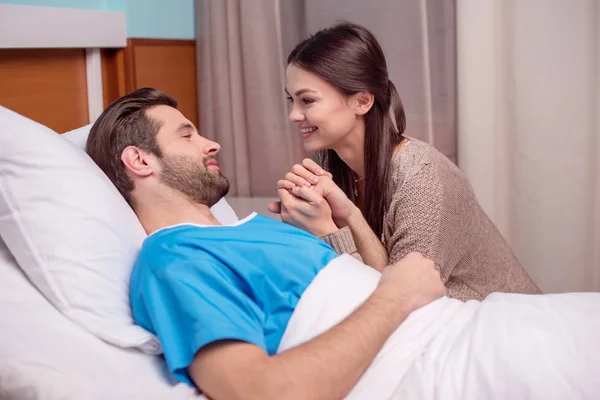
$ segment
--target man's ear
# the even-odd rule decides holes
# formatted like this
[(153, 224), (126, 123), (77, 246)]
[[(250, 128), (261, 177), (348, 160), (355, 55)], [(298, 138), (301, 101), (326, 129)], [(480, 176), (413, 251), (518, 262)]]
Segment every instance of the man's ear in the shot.
[(140, 177), (145, 177), (151, 175), (154, 171), (154, 164), (151, 159), (153, 157), (148, 153), (134, 146), (128, 146), (123, 151), (121, 155), (121, 159), (128, 171), (133, 174)]
[(354, 110), (357, 115), (364, 115), (370, 110), (374, 103), (374, 98), (373, 94), (366, 92), (360, 92), (351, 96), (351, 105), (353, 106)]

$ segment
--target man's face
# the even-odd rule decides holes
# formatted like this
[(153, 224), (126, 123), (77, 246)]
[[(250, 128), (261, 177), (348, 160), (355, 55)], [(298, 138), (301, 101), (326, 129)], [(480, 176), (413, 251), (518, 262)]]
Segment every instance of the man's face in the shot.
[(193, 124), (182, 115), (177, 109), (167, 106), (156, 106), (146, 111), (147, 116), (161, 124), (156, 140), (162, 154), (159, 160), (160, 166), (159, 179), (161, 183), (180, 192), (191, 200), (211, 207), (229, 191), (229, 181), (221, 173), (217, 163), (216, 156), (220, 149), (220, 145), (199, 135)]

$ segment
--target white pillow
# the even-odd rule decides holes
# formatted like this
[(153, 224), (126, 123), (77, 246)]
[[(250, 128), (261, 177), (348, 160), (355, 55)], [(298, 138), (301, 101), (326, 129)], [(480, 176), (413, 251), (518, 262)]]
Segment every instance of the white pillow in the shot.
[(198, 396), (196, 390), (184, 383), (174, 382), (162, 357), (147, 355), (137, 351), (126, 350), (107, 344), (68, 319), (54, 308), (27, 279), (0, 238), (0, 321), (0, 399), (43, 400), (83, 399), (88, 400), (113, 399), (176, 400), (201, 400), (204, 396)]
[[(156, 337), (134, 323), (129, 302), (129, 282), (131, 270), (146, 234), (135, 214), (106, 176), (83, 150), (90, 126), (83, 127), (63, 139), (51, 129), (0, 106), (0, 234), (23, 270), (40, 292), (63, 314), (109, 343), (125, 348), (138, 348), (150, 354), (157, 354), (162, 351)], [(216, 218), (225, 223), (237, 221), (237, 216), (223, 198), (213, 209)]]
[(87, 139), (90, 131), (93, 124), (89, 124), (78, 128), (64, 133), (60, 136), (67, 139), (76, 145), (81, 149), (85, 151)]
[(142, 242), (146, 235), (137, 217), (106, 176), (83, 151), (48, 128), (0, 106), (0, 234), (25, 273), (42, 294), (65, 315), (109, 343), (123, 347), (137, 347), (148, 353), (157, 353), (161, 351), (158, 340), (151, 334), (134, 323), (131, 313), (128, 291), (131, 270)]
[[(211, 211), (215, 217), (223, 224), (230, 224), (239, 221), (239, 217), (230, 205), (225, 198), (221, 198), (211, 209)], [(84, 126), (67, 132), (61, 135), (64, 138), (70, 141), (85, 151), (87, 140), (92, 124), (89, 124)]]

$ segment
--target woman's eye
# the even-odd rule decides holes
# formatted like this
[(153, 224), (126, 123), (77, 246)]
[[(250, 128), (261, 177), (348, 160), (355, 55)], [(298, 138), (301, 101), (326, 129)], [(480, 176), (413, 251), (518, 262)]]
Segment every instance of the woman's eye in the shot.
[(183, 136), (185, 138), (191, 139), (192, 135), (190, 134)]
[[(313, 101), (315, 100), (308, 98), (304, 98), (300, 100), (303, 104), (308, 105), (315, 102)], [(287, 99), (290, 103), (293, 103), (293, 98), (290, 96), (288, 96)]]

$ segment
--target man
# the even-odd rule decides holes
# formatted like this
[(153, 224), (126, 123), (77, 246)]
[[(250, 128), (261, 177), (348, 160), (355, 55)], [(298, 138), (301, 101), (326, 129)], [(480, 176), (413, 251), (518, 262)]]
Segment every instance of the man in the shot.
[[(137, 90), (117, 100), (107, 108), (94, 124), (87, 143), (87, 152), (108, 176), (133, 208), (149, 236), (145, 241), (132, 274), (131, 287), (132, 310), (137, 323), (159, 336), (171, 372), (181, 381), (193, 383), (212, 399), (342, 398), (352, 389), (389, 337), (413, 311), (444, 295), (445, 289), (432, 262), (415, 253), (385, 269), (375, 290), (362, 304), (338, 324), (315, 338), (278, 354), (277, 349), (298, 301), (317, 275), (338, 258), (334, 250), (318, 238), (286, 224), (253, 214), (234, 226), (221, 226), (209, 208), (228, 192), (229, 182), (220, 172), (216, 158), (221, 146), (200, 136), (195, 128), (178, 110), (176, 101), (158, 90), (146, 88)], [(330, 181), (324, 177), (316, 188), (295, 189), (324, 191)]]

